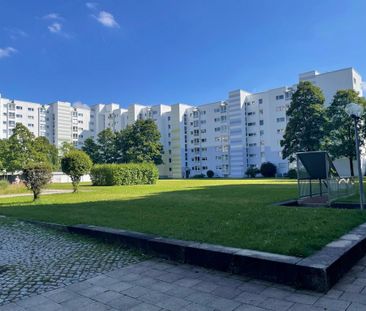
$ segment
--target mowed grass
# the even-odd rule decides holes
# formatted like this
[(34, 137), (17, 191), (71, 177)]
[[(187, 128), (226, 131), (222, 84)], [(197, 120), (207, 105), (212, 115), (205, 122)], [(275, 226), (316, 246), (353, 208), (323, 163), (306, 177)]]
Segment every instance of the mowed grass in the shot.
[[(255, 179), (241, 180), (205, 179), (203, 180), (161, 180), (155, 185), (131, 186), (97, 187), (85, 184), (81, 185), (79, 193), (71, 194), (44, 195), (39, 202), (32, 203), (30, 197), (5, 198), (0, 200), (0, 214), (22, 218), (66, 224), (89, 224), (126, 229), (186, 240), (191, 240), (298, 256), (307, 256), (358, 225), (366, 221), (366, 214), (356, 210), (341, 210), (322, 208), (302, 208), (273, 206), (272, 203), (297, 197), (296, 181), (275, 179)], [(69, 184), (55, 185), (49, 187), (61, 189), (72, 188)]]

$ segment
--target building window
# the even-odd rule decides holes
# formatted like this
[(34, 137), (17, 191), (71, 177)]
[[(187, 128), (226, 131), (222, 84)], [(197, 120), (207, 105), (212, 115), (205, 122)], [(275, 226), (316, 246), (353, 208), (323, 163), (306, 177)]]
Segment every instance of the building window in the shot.
[(250, 122), (249, 121), (248, 126), (255, 126), (256, 124), (256, 122)]
[(276, 123), (285, 122), (285, 118), (284, 117), (281, 117), (276, 119), (277, 121), (278, 122)]
[(28, 111), (34, 111), (34, 108), (28, 108)]
[(284, 95), (277, 95), (276, 98), (276, 100), (283, 100), (284, 99)]
[(22, 110), (22, 106), (16, 106), (17, 111), (18, 110)]
[(259, 104), (263, 104), (263, 99), (259, 99), (258, 102)]
[(264, 125), (264, 120), (260, 120), (259, 123), (260, 126)]

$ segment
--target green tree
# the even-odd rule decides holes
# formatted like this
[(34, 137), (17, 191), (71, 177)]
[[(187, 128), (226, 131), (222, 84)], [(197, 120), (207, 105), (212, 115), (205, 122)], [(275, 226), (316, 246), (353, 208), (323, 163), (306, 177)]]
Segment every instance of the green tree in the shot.
[(68, 142), (64, 142), (61, 144), (59, 155), (62, 157), (71, 151), (76, 150), (75, 146), (72, 143)]
[(33, 193), (33, 199), (34, 201), (38, 199), (40, 195), (42, 188), (51, 181), (52, 175), (52, 169), (48, 163), (32, 163), (27, 165), (27, 166), (23, 168), (23, 175), (24, 181), (28, 189), (30, 189)]
[(97, 137), (97, 152), (95, 156), (96, 163), (116, 163), (116, 134), (109, 128), (107, 128), (99, 133)]
[(44, 155), (48, 163), (51, 165), (52, 169), (57, 170), (60, 166), (60, 162), (57, 149), (54, 145), (50, 143), (46, 137), (41, 136), (34, 139), (33, 144), (34, 151), (37, 153)]
[(93, 163), (99, 163), (99, 159), (98, 155), (99, 151), (99, 147), (97, 143), (96, 144), (92, 137), (88, 137), (84, 142), (82, 149), (86, 154), (88, 154), (91, 159)]
[(129, 126), (119, 134), (117, 151), (123, 150), (125, 162), (152, 162), (157, 165), (164, 163), (162, 160), (163, 146), (160, 142), (160, 133), (154, 121), (150, 119), (146, 120), (138, 120), (133, 125)]
[(326, 121), (326, 117), (324, 105), (324, 97), (320, 88), (307, 81), (301, 81), (298, 85), (296, 92), (293, 94), (291, 103), (287, 113), (289, 119), (281, 145), (283, 148), (282, 155), (284, 159), (288, 158), (291, 162), (295, 160), (294, 153), (306, 151), (315, 151), (320, 149), (324, 136)]
[(5, 167), (8, 172), (13, 172), (24, 169), (28, 164), (33, 163), (41, 162), (43, 163), (47, 161), (45, 156), (41, 153), (37, 152), (34, 147), (34, 141), (35, 137), (23, 124), (17, 123), (11, 135), (8, 140), (5, 154), (4, 158), (4, 162)]
[(277, 168), (273, 163), (269, 162), (264, 162), (263, 164), (262, 162), (260, 169), (260, 173), (261, 173), (263, 177), (275, 177), (275, 176), (277, 172)]
[[(349, 159), (349, 161), (351, 176), (354, 176), (353, 160), (356, 159), (355, 147), (355, 143), (354, 123), (353, 119), (349, 117), (345, 111), (347, 105), (352, 102), (358, 103), (361, 105), (366, 106), (366, 100), (358, 96), (358, 93), (351, 89), (347, 90), (339, 90), (335, 95), (331, 104), (327, 109), (327, 115), (328, 119), (325, 143), (326, 148), (333, 158), (338, 158), (345, 157)], [(359, 122), (359, 129), (363, 137), (365, 137), (366, 129), (365, 122)], [(360, 139), (360, 146), (364, 146), (364, 139)]]
[(62, 158), (61, 163), (62, 171), (66, 174), (71, 178), (74, 192), (78, 191), (78, 187), (82, 176), (89, 173), (92, 166), (92, 162), (89, 156), (84, 152), (80, 150), (73, 150), (68, 153)]

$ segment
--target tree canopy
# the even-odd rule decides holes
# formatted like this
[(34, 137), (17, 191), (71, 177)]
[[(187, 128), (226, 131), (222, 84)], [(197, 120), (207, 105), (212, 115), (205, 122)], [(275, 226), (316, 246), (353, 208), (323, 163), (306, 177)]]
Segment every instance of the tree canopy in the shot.
[(324, 104), (325, 99), (320, 88), (308, 81), (301, 81), (295, 93), (293, 94), (291, 103), (287, 113), (289, 119), (281, 145), (283, 148), (282, 155), (284, 159), (288, 158), (291, 162), (295, 160), (295, 154), (298, 152), (320, 150), (325, 133), (326, 115)]
[[(345, 110), (346, 107), (349, 103), (354, 102), (366, 107), (366, 100), (358, 96), (358, 93), (351, 89), (347, 90), (339, 90), (335, 95), (331, 104), (326, 111), (328, 120), (326, 128), (325, 143), (326, 150), (328, 150), (331, 156), (335, 158), (345, 157), (349, 159), (350, 169), (351, 175), (354, 176), (353, 160), (356, 159), (354, 123), (353, 119), (348, 116)], [(366, 127), (364, 122), (359, 122), (358, 126), (362, 137), (366, 138)], [(364, 139), (360, 139), (360, 147), (364, 146)], [(366, 119), (364, 115), (363, 119)]]
[(115, 133), (110, 129), (103, 130), (99, 133), (96, 142), (91, 138), (86, 139), (82, 148), (90, 157), (94, 163), (102, 164), (105, 163), (126, 163), (133, 162), (137, 163), (148, 162), (152, 162), (157, 165), (162, 164), (163, 163), (162, 158), (163, 147), (160, 141), (160, 134), (156, 125), (153, 120), (137, 120), (134, 124), (127, 127), (119, 132)]

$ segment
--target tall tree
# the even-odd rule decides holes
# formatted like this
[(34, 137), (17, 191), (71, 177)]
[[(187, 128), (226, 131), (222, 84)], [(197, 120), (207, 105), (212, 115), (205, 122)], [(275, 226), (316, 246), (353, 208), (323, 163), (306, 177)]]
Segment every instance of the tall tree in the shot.
[[(353, 161), (356, 157), (355, 146), (355, 140), (354, 123), (353, 119), (349, 117), (345, 111), (347, 105), (352, 102), (358, 103), (366, 108), (366, 99), (358, 96), (358, 93), (351, 89), (347, 90), (339, 90), (335, 95), (331, 104), (327, 109), (327, 116), (329, 121), (327, 125), (326, 138), (326, 149), (328, 150), (332, 157), (336, 158), (345, 157), (349, 159), (350, 170), (351, 176), (354, 176), (354, 172)], [(363, 137), (365, 137), (366, 131), (365, 122), (359, 122), (359, 130)], [(360, 146), (364, 146), (364, 139), (360, 139)]]
[(109, 128), (107, 128), (99, 133), (97, 139), (97, 144), (98, 148), (97, 149), (98, 151), (96, 157), (97, 162), (95, 163), (116, 163), (116, 143), (115, 145), (116, 134)]
[(324, 136), (326, 119), (324, 104), (324, 97), (320, 88), (308, 81), (301, 81), (298, 85), (296, 92), (293, 94), (291, 103), (287, 113), (289, 119), (281, 145), (283, 148), (282, 155), (284, 159), (288, 158), (291, 162), (295, 160), (295, 153), (305, 151), (315, 151), (319, 150)]
[(29, 163), (42, 162), (46, 162), (46, 158), (43, 154), (36, 151), (34, 147), (34, 142), (35, 136), (23, 125), (18, 122), (13, 130), (12, 134), (9, 138), (7, 144), (7, 150), (5, 154), (5, 167), (8, 172), (13, 172), (24, 169)]
[(160, 141), (160, 133), (154, 121), (150, 119), (146, 120), (138, 120), (132, 125), (126, 128), (122, 134), (122, 140), (124, 144), (125, 160), (127, 162), (152, 162), (158, 165), (163, 163), (162, 159), (163, 147)]
[(40, 136), (36, 138), (35, 138), (33, 143), (33, 147), (35, 151), (36, 152), (42, 154), (46, 157), (48, 163), (50, 164), (51, 168), (56, 170), (60, 168), (60, 163), (58, 155), (58, 151), (56, 147), (52, 144), (49, 141), (46, 137)]
[(94, 141), (92, 137), (88, 137), (90, 138), (85, 139), (82, 149), (86, 154), (88, 154), (91, 159), (93, 163), (99, 163), (99, 158), (98, 154), (99, 150), (98, 144)]

